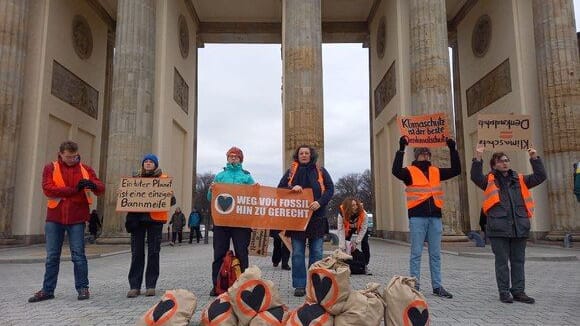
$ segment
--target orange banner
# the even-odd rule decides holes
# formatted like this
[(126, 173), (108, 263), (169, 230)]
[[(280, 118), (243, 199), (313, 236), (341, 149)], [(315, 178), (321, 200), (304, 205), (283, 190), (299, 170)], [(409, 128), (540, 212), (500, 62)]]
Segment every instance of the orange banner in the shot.
[(215, 225), (222, 226), (245, 227), (259, 229), (290, 230), (304, 231), (313, 212), (308, 208), (313, 200), (313, 195), (311, 189), (306, 189), (301, 193), (292, 192), (288, 189), (277, 188), (257, 185), (239, 185), (217, 183), (213, 185), (211, 205), (212, 215)]
[(401, 116), (399, 119), (399, 127), (402, 136), (408, 137), (409, 145), (415, 147), (439, 147), (446, 146), (446, 141), (449, 136), (449, 127), (446, 115), (445, 113), (437, 113), (433, 114), (416, 116)]

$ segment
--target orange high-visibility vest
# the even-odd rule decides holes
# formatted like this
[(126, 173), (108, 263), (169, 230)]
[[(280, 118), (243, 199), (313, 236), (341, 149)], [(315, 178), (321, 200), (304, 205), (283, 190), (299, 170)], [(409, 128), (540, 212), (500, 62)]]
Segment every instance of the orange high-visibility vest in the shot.
[[(346, 217), (343, 205), (340, 205), (339, 209), (343, 218), (343, 223), (344, 229), (347, 233), (349, 229), (350, 231), (350, 221), (349, 217)], [(360, 232), (364, 218), (366, 214), (365, 210), (360, 209), (359, 214), (356, 226), (357, 232)]]
[[(292, 188), (292, 182), (299, 165), (299, 163), (295, 161), (291, 164), (288, 180), (288, 186)], [(321, 189), (322, 194), (325, 190), (323, 175), (323, 174), (319, 166), (317, 165), (318, 178), (317, 180), (320, 185)]]
[[(487, 179), (488, 181), (487, 186), (484, 192), (484, 199), (482, 207), (485, 214), (496, 204), (500, 203), (499, 190), (495, 183), (495, 178), (493, 173), (489, 173)], [(530, 191), (529, 190), (524, 181), (524, 176), (520, 173), (518, 177), (520, 185), (521, 194), (525, 204), (528, 218), (532, 218), (535, 204)]]
[(441, 209), (443, 206), (443, 193), (440, 181), (440, 173), (439, 168), (431, 166), (429, 168), (429, 181), (423, 172), (418, 168), (414, 166), (408, 166), (407, 168), (411, 175), (412, 184), (406, 187), (407, 207), (409, 209), (417, 206), (431, 197), (433, 197), (435, 205)]
[[(56, 161), (52, 162), (54, 168), (52, 178), (54, 183), (59, 187), (65, 187), (66, 185), (63, 178), (59, 163)], [(47, 206), (52, 209), (57, 207), (62, 198), (53, 197), (49, 197), (47, 201)], [(88, 172), (84, 166), (80, 162), (79, 164), (81, 172), (83, 178), (88, 180), (90, 177)], [(87, 200), (89, 205), (91, 205), (93, 201), (90, 195), (90, 189), (84, 189)]]
[[(168, 218), (168, 211), (161, 211), (157, 212), (149, 212), (150, 215), (152, 220), (163, 222), (167, 222)], [(163, 174), (159, 177), (161, 178), (165, 178), (168, 177), (167, 175)]]

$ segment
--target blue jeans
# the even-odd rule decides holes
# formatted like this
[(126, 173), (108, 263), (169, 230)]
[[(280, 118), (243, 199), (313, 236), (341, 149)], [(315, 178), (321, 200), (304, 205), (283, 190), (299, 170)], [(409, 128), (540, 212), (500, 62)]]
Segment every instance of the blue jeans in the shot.
[(53, 294), (56, 287), (58, 277), (61, 253), (64, 240), (65, 230), (68, 234), (70, 251), (74, 269), (75, 287), (78, 291), (89, 286), (88, 275), (88, 266), (85, 254), (84, 234), (85, 228), (85, 224), (83, 223), (68, 225), (52, 222), (46, 222), (45, 226), (46, 254), (45, 273), (42, 291), (48, 294)]
[(441, 218), (435, 217), (411, 217), (409, 220), (409, 226), (411, 243), (410, 262), (410, 275), (416, 278), (419, 285), (420, 281), (421, 257), (424, 243), (426, 239), (428, 243), (429, 262), (431, 277), (431, 281), (433, 289), (441, 288), (441, 249), (442, 223)]
[[(306, 288), (306, 281), (307, 273), (305, 263), (305, 256), (306, 240), (296, 239), (292, 238), (292, 286), (295, 288)], [(309, 243), (309, 261), (308, 268), (314, 263), (322, 259), (323, 253), (323, 237), (313, 239), (308, 239)]]

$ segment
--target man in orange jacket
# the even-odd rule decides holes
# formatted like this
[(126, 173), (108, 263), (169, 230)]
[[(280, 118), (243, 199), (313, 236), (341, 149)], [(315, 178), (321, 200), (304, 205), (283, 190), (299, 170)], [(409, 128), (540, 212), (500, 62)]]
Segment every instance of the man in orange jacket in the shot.
[(459, 156), (455, 141), (451, 139), (447, 139), (447, 145), (450, 151), (451, 168), (438, 168), (431, 164), (431, 153), (429, 148), (414, 148), (414, 155), (415, 159), (410, 166), (402, 167), (405, 148), (408, 144), (408, 139), (404, 136), (400, 138), (400, 147), (396, 154), (391, 173), (406, 184), (406, 188), (411, 246), (410, 259), (410, 275), (420, 281), (420, 271), (421, 257), (424, 241), (428, 242), (429, 261), (433, 294), (440, 297), (449, 298), (454, 297), (442, 286), (441, 275), (441, 254), (440, 256), (442, 232), (441, 210), (443, 206), (443, 193), (440, 182), (459, 175), (461, 171)]
[(29, 298), (28, 302), (35, 302), (53, 299), (58, 276), (61, 253), (65, 231), (68, 235), (71, 257), (74, 267), (75, 287), (78, 293), (78, 300), (85, 300), (89, 298), (88, 268), (84, 242), (85, 224), (90, 218), (89, 207), (92, 202), (91, 192), (98, 196), (104, 192), (105, 186), (97, 177), (94, 171), (90, 166), (80, 163), (80, 157), (78, 153), (78, 145), (71, 141), (65, 141), (59, 147), (58, 160), (47, 164), (44, 168), (43, 173), (42, 186), (44, 193), (48, 198), (47, 203), (47, 214), (45, 227), (46, 257), (44, 281), (42, 289)]
[[(530, 232), (530, 220), (533, 214), (534, 203), (529, 190), (546, 180), (546, 173), (541, 160), (538, 156), (536, 150), (531, 147), (528, 151), (533, 174), (527, 175), (521, 175), (511, 169), (509, 156), (501, 152), (493, 153), (490, 162), (491, 172), (486, 175), (482, 173), (483, 162), (482, 158), (484, 147), (478, 143), (472, 164), (471, 171), (471, 180), (484, 191), (483, 211), (487, 217), (486, 233), (490, 240), (495, 259), (495, 269), (500, 301), (506, 303), (512, 303), (514, 300), (530, 304), (535, 303), (534, 299), (525, 294), (525, 275), (524, 270), (526, 242)], [(510, 286), (510, 273), (511, 275), (511, 289)], [(511, 269), (508, 267), (508, 261)]]

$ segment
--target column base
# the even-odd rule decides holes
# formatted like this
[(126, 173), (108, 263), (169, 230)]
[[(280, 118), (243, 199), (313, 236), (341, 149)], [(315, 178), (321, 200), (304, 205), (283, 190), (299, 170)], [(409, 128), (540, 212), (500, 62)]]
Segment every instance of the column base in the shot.
[(546, 235), (544, 239), (546, 240), (553, 241), (563, 241), (566, 234), (571, 234), (573, 239), (573, 241), (577, 242), (580, 241), (580, 231), (576, 230), (577, 231), (551, 231)]
[(460, 234), (458, 235), (443, 235), (442, 238), (442, 242), (468, 242), (469, 240), (467, 236)]
[(113, 245), (118, 244), (129, 244), (131, 243), (131, 239), (129, 235), (124, 235), (126, 236), (103, 236), (96, 239), (96, 243), (99, 244)]

